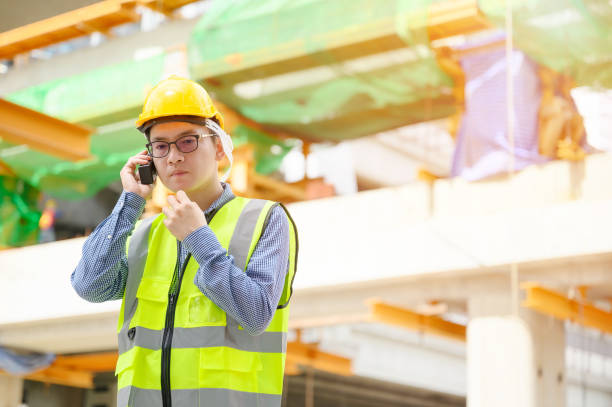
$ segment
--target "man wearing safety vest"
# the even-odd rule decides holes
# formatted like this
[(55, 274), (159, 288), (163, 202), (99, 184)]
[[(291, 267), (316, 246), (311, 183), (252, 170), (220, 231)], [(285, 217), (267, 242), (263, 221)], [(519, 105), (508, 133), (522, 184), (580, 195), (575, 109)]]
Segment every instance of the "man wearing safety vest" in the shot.
[[(277, 203), (234, 196), (229, 185), (224, 182), (228, 172), (219, 180), (217, 163), (225, 156), (232, 162), (232, 142), (224, 127), (223, 119), (204, 89), (194, 81), (174, 76), (162, 81), (149, 92), (136, 125), (147, 138), (147, 149), (129, 159), (120, 173), (124, 190), (110, 216), (101, 223), (84, 243), (82, 257), (71, 278), (72, 286), (82, 298), (94, 302), (123, 299), (118, 324), (118, 407), (248, 406), (266, 407), (281, 406), (289, 306), (298, 248), (296, 228), (284, 206)], [(168, 197), (168, 205), (159, 216), (138, 221), (152, 189), (136, 172), (137, 166), (145, 166), (151, 162), (164, 185), (177, 194)]]

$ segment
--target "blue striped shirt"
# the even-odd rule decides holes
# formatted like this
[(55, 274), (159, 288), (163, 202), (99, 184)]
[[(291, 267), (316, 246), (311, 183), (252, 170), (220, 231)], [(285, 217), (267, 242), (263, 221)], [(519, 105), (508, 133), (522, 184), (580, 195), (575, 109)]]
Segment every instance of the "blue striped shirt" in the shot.
[[(251, 334), (255, 335), (263, 332), (271, 321), (283, 290), (285, 276), (289, 266), (289, 223), (282, 207), (276, 206), (272, 211), (268, 223), (259, 240), (250, 259), (245, 272), (234, 265), (232, 256), (228, 255), (209, 226), (202, 226), (187, 236), (181, 244), (180, 260), (181, 266), (190, 252), (199, 266), (193, 283), (211, 300)], [(71, 283), (78, 295), (90, 302), (99, 302), (121, 299), (124, 293), (128, 272), (127, 258), (125, 248), (127, 239), (144, 210), (145, 200), (137, 194), (123, 191), (110, 216), (100, 223), (84, 243), (80, 262), (71, 276)], [(229, 185), (222, 182), (223, 192), (204, 213), (209, 214), (232, 199), (234, 195)]]

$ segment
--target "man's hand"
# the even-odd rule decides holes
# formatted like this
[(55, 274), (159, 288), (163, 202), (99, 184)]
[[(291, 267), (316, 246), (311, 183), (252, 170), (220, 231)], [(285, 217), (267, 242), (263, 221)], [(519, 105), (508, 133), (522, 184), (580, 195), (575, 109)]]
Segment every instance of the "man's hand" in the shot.
[(149, 164), (152, 158), (146, 154), (147, 150), (143, 150), (137, 155), (130, 157), (120, 172), (120, 175), (123, 188), (126, 192), (132, 192), (137, 194), (146, 199), (147, 197), (151, 195), (153, 189), (153, 185), (149, 185), (141, 184), (139, 175), (136, 172), (137, 165)]
[(207, 225), (205, 216), (198, 204), (190, 200), (184, 191), (179, 190), (175, 196), (168, 196), (168, 202), (171, 207), (165, 207), (161, 210), (165, 214), (164, 224), (175, 237), (181, 241), (183, 240), (191, 233), (202, 226)]

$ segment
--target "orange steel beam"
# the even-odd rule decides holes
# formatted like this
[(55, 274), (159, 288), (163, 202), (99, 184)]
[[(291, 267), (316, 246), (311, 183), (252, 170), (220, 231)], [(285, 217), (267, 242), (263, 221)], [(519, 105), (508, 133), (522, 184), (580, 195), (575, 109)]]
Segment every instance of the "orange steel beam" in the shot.
[(134, 11), (137, 1), (113, 0), (105, 0), (100, 2), (7, 31), (0, 34), (0, 59), (9, 59), (19, 54), (89, 34), (93, 31), (107, 32), (112, 27), (131, 22), (138, 21), (141, 17)]
[[(57, 356), (53, 363), (48, 367), (32, 373), (23, 376), (25, 379), (47, 383), (63, 385), (82, 388), (93, 388), (93, 373), (102, 372), (114, 372), (118, 356), (117, 352), (104, 352), (102, 353), (87, 354), (64, 356)], [(0, 370), (0, 374), (9, 374)]]
[(408, 329), (461, 341), (465, 341), (466, 329), (464, 325), (453, 323), (437, 316), (428, 315), (417, 313), (407, 309), (385, 303), (377, 299), (370, 299), (366, 301), (369, 308), (369, 313), (358, 313), (339, 315), (331, 315), (324, 317), (320, 317), (309, 319), (291, 320), (289, 324), (289, 329), (309, 328), (323, 326), (354, 323), (375, 322), (393, 325)]
[(0, 160), (0, 175), (14, 176), (15, 175), (12, 169), (5, 163)]
[(57, 356), (56, 360), (54, 361), (53, 366), (70, 369), (81, 370), (92, 372), (110, 372), (115, 370), (116, 363), (119, 355), (115, 352), (106, 352), (104, 353), (99, 353), (78, 355), (62, 356)]
[[(63, 356), (57, 356), (54, 362), (48, 367), (30, 374), (23, 376), (25, 379), (53, 384), (57, 384), (83, 388), (93, 388), (93, 373), (114, 371), (118, 357), (117, 352), (103, 352), (98, 353)], [(316, 345), (303, 343), (299, 341), (287, 343), (286, 374), (295, 375), (301, 372), (298, 365), (307, 366), (345, 376), (352, 375), (351, 360), (346, 358), (319, 350)], [(5, 371), (0, 370), (0, 374), (9, 375)]]
[(454, 323), (435, 316), (421, 314), (374, 299), (367, 300), (370, 309), (369, 320), (388, 324), (419, 331), (420, 332), (431, 334), (465, 342), (466, 332), (466, 326)]
[(43, 370), (24, 376), (25, 379), (42, 382), (82, 388), (93, 388), (93, 374), (90, 372), (67, 369), (52, 366)]
[(574, 322), (589, 327), (594, 328), (606, 333), (612, 333), (612, 313), (594, 306), (587, 301), (571, 299), (556, 291), (550, 290), (532, 282), (522, 284), (522, 289), (525, 290), (526, 297), (522, 304), (525, 307), (553, 317), (561, 320)]
[(427, 28), (430, 41), (446, 37), (462, 34), (466, 34), (490, 28), (493, 26), (486, 18), (479, 9), (477, 0), (454, 0), (452, 1), (440, 2), (432, 3), (428, 9)]
[(24, 144), (36, 150), (65, 159), (76, 160), (90, 158), (90, 135), (93, 129), (69, 123), (7, 101), (0, 98), (0, 138), (14, 144)]
[[(55, 384), (83, 388), (93, 388), (93, 373), (84, 371), (67, 369), (59, 367), (55, 367), (51, 366), (33, 373), (21, 376), (25, 379), (29, 380), (42, 382), (51, 384)], [(7, 372), (0, 370), (0, 375), (9, 375)]]
[(110, 29), (119, 25), (139, 21), (141, 16), (134, 10), (138, 4), (169, 16), (174, 10), (197, 0), (105, 0), (96, 3), (7, 31), (0, 34), (0, 59), (10, 59), (20, 54), (92, 33), (98, 31), (110, 36)]
[(159, 12), (168, 16), (171, 16), (172, 12), (173, 11), (183, 6), (194, 2), (199, 0), (137, 0), (139, 4), (140, 4), (155, 11)]
[(349, 376), (353, 374), (350, 359), (329, 353), (320, 351), (316, 345), (312, 344), (308, 344), (298, 341), (287, 342), (287, 350), (286, 363), (290, 365), (289, 374), (295, 374), (295, 365), (301, 365), (308, 366), (340, 375)]

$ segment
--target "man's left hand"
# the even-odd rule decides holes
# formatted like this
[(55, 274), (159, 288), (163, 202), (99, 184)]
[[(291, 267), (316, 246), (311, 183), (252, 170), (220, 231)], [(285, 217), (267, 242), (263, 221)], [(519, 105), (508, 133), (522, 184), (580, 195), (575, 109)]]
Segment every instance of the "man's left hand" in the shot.
[(164, 207), (162, 210), (165, 216), (164, 223), (170, 232), (178, 239), (182, 241), (192, 232), (201, 227), (207, 225), (205, 216), (198, 204), (190, 200), (184, 191), (179, 190), (175, 196), (168, 196), (169, 207)]

